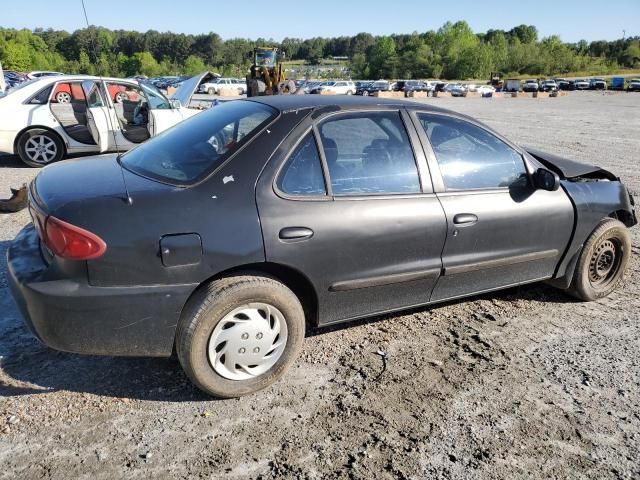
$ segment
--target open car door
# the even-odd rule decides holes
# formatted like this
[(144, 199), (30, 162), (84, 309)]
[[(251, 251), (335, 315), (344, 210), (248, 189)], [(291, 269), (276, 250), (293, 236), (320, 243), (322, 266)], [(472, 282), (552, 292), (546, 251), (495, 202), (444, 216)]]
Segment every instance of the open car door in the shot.
[(165, 96), (154, 86), (139, 81), (140, 87), (146, 98), (148, 109), (148, 127), (150, 136), (155, 136), (182, 121), (184, 117), (181, 112), (181, 109)]
[(104, 152), (109, 150), (109, 145), (111, 129), (109, 123), (107, 115), (105, 111), (104, 100), (100, 93), (97, 82), (92, 80), (86, 80), (81, 83), (87, 106), (86, 113), (86, 118), (87, 126), (100, 152)]

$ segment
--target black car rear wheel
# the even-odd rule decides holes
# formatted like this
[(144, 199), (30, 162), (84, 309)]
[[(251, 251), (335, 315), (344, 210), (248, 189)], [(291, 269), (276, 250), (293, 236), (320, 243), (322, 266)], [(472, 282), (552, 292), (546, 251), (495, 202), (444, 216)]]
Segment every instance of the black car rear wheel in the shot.
[(270, 277), (250, 275), (239, 275), (215, 280), (194, 294), (185, 308), (176, 335), (176, 352), (183, 369), (195, 385), (208, 394), (223, 398), (232, 398), (256, 392), (277, 381), (295, 360), (302, 346), (305, 330), (305, 316), (301, 305), (295, 294), (283, 284)]
[(584, 246), (577, 264), (572, 283), (569, 292), (576, 297), (582, 300), (589, 301), (598, 299), (608, 295), (617, 288), (622, 280), (630, 258), (631, 246), (630, 236), (626, 226), (617, 220), (609, 218), (603, 220), (591, 234)]

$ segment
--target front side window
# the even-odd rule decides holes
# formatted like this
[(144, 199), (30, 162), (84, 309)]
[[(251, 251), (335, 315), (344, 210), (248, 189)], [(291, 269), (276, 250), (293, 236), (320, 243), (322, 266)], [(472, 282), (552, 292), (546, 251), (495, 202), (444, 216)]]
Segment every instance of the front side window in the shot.
[(144, 91), (146, 97), (148, 101), (149, 108), (153, 110), (156, 109), (171, 109), (171, 105), (168, 99), (157, 90), (157, 88), (151, 85), (144, 83), (140, 83), (140, 85)]
[(143, 176), (170, 183), (187, 184), (194, 181), (212, 171), (272, 120), (277, 114), (276, 110), (260, 103), (247, 101), (236, 101), (225, 103), (188, 119), (123, 155), (121, 161), (124, 167)]
[(311, 196), (326, 195), (326, 190), (320, 157), (316, 143), (312, 133), (308, 133), (305, 137), (298, 145), (290, 156), (281, 173), (277, 183), (278, 187), (282, 192), (292, 195)]
[(398, 112), (369, 112), (336, 116), (324, 121), (319, 128), (334, 195), (349, 195), (407, 193), (420, 193), (420, 186), (416, 163), (406, 130)]
[(466, 121), (450, 117), (419, 113), (417, 116), (431, 143), (447, 190), (457, 190), (503, 188), (527, 185), (527, 175), (522, 156), (512, 148), (489, 132)]

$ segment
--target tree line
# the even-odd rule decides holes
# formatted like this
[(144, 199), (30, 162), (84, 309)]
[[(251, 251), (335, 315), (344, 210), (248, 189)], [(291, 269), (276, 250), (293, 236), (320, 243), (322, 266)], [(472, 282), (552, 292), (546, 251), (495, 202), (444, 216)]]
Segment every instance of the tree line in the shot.
[(327, 58), (348, 57), (348, 68), (323, 74), (347, 76), (355, 79), (374, 78), (435, 78), (452, 79), (487, 78), (491, 72), (499, 71), (507, 75), (547, 76), (577, 71), (587, 71), (592, 74), (606, 74), (626, 68), (640, 68), (640, 37), (632, 37), (611, 41), (565, 43), (556, 35), (540, 38), (535, 26), (521, 25), (508, 30), (490, 30), (484, 33), (474, 33), (465, 21), (448, 22), (434, 32), (374, 36), (368, 33), (330, 38), (317, 37), (308, 39), (285, 38), (280, 42), (262, 38), (254, 40), (239, 38), (224, 40), (216, 33), (193, 35), (150, 30), (146, 32), (107, 29), (93, 26), (70, 32), (50, 29), (19, 30), (0, 27), (0, 60), (4, 68), (21, 71), (46, 70), (125, 77), (136, 75), (154, 76), (197, 73), (206, 70), (216, 71), (225, 76), (244, 76), (251, 63), (252, 50), (256, 46), (277, 46), (284, 59), (303, 61), (307, 65), (315, 65)]

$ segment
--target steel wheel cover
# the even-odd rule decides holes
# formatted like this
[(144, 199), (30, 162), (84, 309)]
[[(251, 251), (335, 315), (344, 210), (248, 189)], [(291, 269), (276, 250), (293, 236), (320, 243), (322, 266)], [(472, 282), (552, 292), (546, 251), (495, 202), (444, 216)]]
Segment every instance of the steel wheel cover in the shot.
[(594, 287), (604, 287), (608, 285), (616, 274), (619, 268), (621, 255), (621, 246), (613, 239), (606, 239), (600, 243), (594, 251), (589, 263), (589, 279)]
[(36, 135), (28, 139), (25, 145), (25, 151), (30, 160), (37, 163), (45, 164), (50, 162), (57, 156), (57, 145), (52, 139), (44, 135)]
[(284, 351), (287, 341), (287, 325), (283, 314), (274, 306), (264, 303), (249, 303), (235, 309), (226, 315), (215, 327), (210, 337), (208, 347), (208, 359), (214, 371), (223, 377), (232, 380), (246, 380), (254, 378), (268, 371), (278, 360)]

